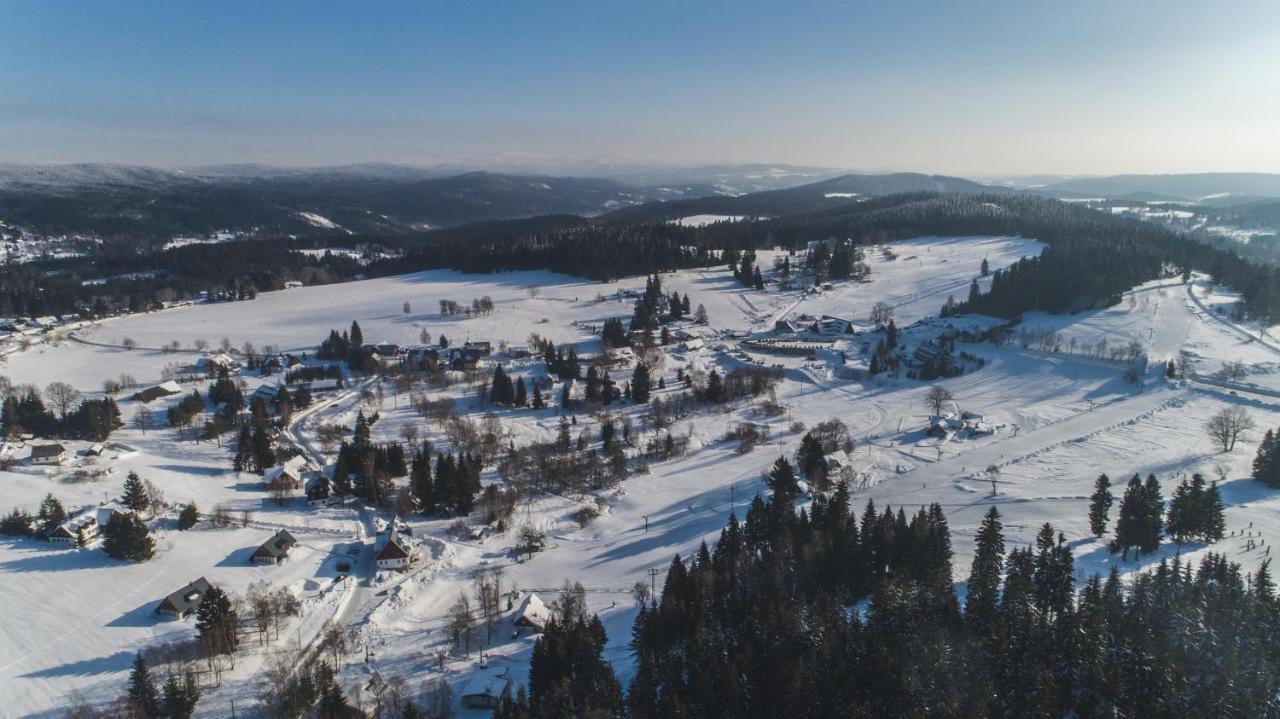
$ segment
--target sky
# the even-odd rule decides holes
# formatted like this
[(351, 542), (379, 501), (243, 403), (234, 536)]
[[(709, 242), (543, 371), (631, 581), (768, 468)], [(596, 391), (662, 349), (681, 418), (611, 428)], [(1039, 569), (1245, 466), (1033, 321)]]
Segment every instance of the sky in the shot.
[(509, 2), (249, 2), (0, 0), (0, 162), (105, 162), (173, 166), (250, 162), (308, 166), (374, 161), (409, 163), (524, 163), (552, 168), (599, 162), (685, 166), (713, 163), (772, 162), (864, 170), (911, 170), (976, 175), (1280, 170), (1280, 3), (1273, 0), (1196, 1), (824, 2), (681, 1)]

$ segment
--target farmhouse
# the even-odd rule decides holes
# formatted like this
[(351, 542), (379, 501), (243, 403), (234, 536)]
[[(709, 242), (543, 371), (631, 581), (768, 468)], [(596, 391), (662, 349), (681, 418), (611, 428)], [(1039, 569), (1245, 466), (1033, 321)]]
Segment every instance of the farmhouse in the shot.
[(217, 374), (224, 371), (230, 374), (239, 370), (241, 366), (240, 362), (229, 354), (224, 352), (211, 355), (206, 357), (202, 357), (197, 362), (197, 368), (201, 369), (210, 374)]
[(542, 632), (551, 617), (551, 613), (537, 595), (531, 593), (525, 597), (513, 621), (513, 626), (520, 628), (530, 628), (534, 634)]
[(300, 358), (291, 354), (281, 354), (271, 356), (263, 361), (261, 366), (264, 374), (269, 374), (276, 371), (297, 369), (303, 364)]
[(269, 468), (264, 473), (264, 483), (269, 487), (281, 486), (285, 488), (294, 490), (303, 488), (302, 476), (307, 465), (305, 459), (301, 456), (294, 456), (281, 465)]
[(83, 512), (63, 522), (47, 537), (48, 541), (65, 546), (75, 546), (84, 544), (99, 536), (102, 530), (114, 515), (123, 514), (123, 510), (116, 504), (112, 503)]
[(198, 608), (203, 596), (212, 586), (205, 577), (201, 577), (167, 596), (160, 602), (156, 609), (156, 613), (168, 617), (181, 619), (195, 612)]
[(376, 565), (378, 569), (402, 570), (408, 568), (412, 558), (412, 549), (410, 544), (400, 536), (399, 531), (395, 528), (393, 523), (392, 527), (388, 528), (385, 541), (375, 554)]
[(260, 401), (269, 409), (274, 406), (281, 387), (275, 385), (265, 384), (255, 389), (246, 399), (246, 402), (251, 408), (255, 402)]
[(510, 692), (511, 680), (507, 675), (508, 667), (503, 667), (500, 673), (492, 673), (492, 670), (477, 672), (473, 679), (467, 684), (460, 697), (462, 705), (468, 709), (493, 709), (497, 707), (503, 695)]
[(492, 346), (490, 341), (472, 341), (468, 340), (464, 342), (463, 350), (468, 351), (476, 352), (482, 355), (489, 355), (492, 351)]
[(287, 530), (281, 529), (274, 535), (260, 546), (250, 557), (250, 561), (255, 564), (278, 564), (288, 557), (289, 550), (297, 544), (296, 540)]
[(308, 480), (305, 485), (305, 492), (308, 503), (311, 507), (317, 507), (331, 503), (331, 484), (329, 480), (321, 474), (317, 473)]
[(160, 384), (149, 387), (134, 394), (132, 398), (137, 401), (146, 404), (155, 400), (181, 393), (181, 389), (177, 383), (173, 381), (167, 381)]
[(62, 444), (56, 444), (37, 445), (32, 447), (30, 457), (30, 463), (38, 465), (63, 465), (66, 461), (68, 457), (68, 453), (66, 449)]

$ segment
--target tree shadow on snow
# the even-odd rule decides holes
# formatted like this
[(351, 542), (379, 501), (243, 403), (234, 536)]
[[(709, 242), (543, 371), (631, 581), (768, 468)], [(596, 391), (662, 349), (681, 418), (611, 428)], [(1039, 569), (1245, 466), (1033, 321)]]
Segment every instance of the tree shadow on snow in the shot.
[(72, 662), (57, 666), (38, 670), (22, 675), (23, 678), (50, 678), (74, 676), (95, 676), (120, 672), (128, 669), (134, 660), (135, 652), (129, 651), (119, 651), (111, 655)]
[(162, 598), (158, 596), (145, 602), (125, 612), (115, 619), (107, 623), (106, 627), (152, 627), (168, 619), (157, 614), (155, 610)]
[(106, 568), (118, 565), (120, 562), (107, 557), (100, 548), (75, 548), (48, 543), (39, 543), (30, 548), (27, 554), (19, 558), (0, 563), (0, 575), (12, 572), (51, 572)]

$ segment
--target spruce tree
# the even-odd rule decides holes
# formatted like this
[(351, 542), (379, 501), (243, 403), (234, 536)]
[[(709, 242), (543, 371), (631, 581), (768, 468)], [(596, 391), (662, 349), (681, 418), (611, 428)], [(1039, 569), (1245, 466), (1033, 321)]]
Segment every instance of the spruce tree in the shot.
[(774, 493), (774, 502), (780, 505), (787, 504), (799, 494), (798, 480), (792, 464), (785, 457), (780, 456), (775, 462), (767, 478), (767, 483)]
[(1158, 548), (1163, 532), (1164, 505), (1159, 482), (1154, 474), (1149, 475), (1143, 487), (1143, 494), (1144, 516), (1142, 526), (1143, 530), (1141, 548), (1143, 553), (1153, 552)]
[(651, 394), (651, 388), (650, 369), (645, 363), (639, 362), (634, 368), (630, 384), (631, 394), (632, 401), (639, 404), (648, 402)]
[(189, 529), (196, 525), (199, 521), (201, 516), (197, 506), (193, 501), (184, 506), (179, 515), (177, 525), (178, 529), (184, 531)]
[(1142, 547), (1145, 542), (1145, 526), (1147, 515), (1147, 506), (1140, 477), (1136, 473), (1131, 478), (1121, 499), (1115, 534), (1117, 547), (1122, 550), (1127, 560), (1130, 547)]
[(162, 716), (159, 695), (146, 663), (140, 652), (136, 654), (130, 675), (126, 697), (132, 715), (141, 719), (158, 719)]
[(135, 513), (114, 513), (103, 529), (103, 549), (107, 555), (117, 559), (140, 562), (150, 559), (154, 553), (154, 541), (150, 536), (147, 526)]
[(1225, 524), (1223, 500), (1217, 482), (1213, 482), (1209, 485), (1204, 503), (1202, 526), (1202, 538), (1208, 542), (1216, 542), (1221, 540), (1225, 534)]
[(146, 489), (139, 475), (131, 471), (128, 475), (124, 484), (124, 490), (120, 501), (125, 507), (135, 512), (143, 512), (148, 510), (150, 502)]
[(514, 399), (513, 404), (518, 407), (525, 407), (528, 403), (528, 397), (526, 384), (524, 378), (522, 377), (516, 381), (515, 386)]
[(36, 525), (35, 532), (38, 537), (45, 539), (66, 519), (66, 513), (61, 502), (48, 493), (41, 503), (40, 508), (36, 516)]
[(1095, 482), (1094, 491), (1090, 498), (1089, 509), (1089, 517), (1090, 531), (1096, 536), (1100, 537), (1105, 533), (1108, 522), (1109, 512), (1114, 500), (1113, 496), (1110, 490), (1110, 482), (1107, 474), (1101, 474)]
[(196, 629), (201, 643), (210, 654), (230, 654), (237, 648), (239, 639), (237, 633), (238, 617), (232, 606), (230, 599), (223, 590), (215, 585), (210, 587), (203, 595), (197, 611)]
[(1260, 482), (1269, 487), (1280, 487), (1280, 441), (1274, 431), (1268, 429), (1259, 446), (1253, 462), (1251, 475), (1254, 480)]
[(1167, 532), (1171, 539), (1180, 544), (1193, 536), (1197, 520), (1198, 496), (1194, 495), (1185, 479), (1176, 486), (1171, 494), (1167, 520)]
[(988, 636), (995, 622), (1004, 560), (1004, 542), (998, 509), (993, 506), (987, 512), (975, 538), (976, 547), (967, 588), (965, 611), (965, 619), (977, 636)]
[(233, 461), (233, 470), (237, 472), (244, 472), (253, 471), (252, 438), (252, 431), (248, 422), (241, 425), (236, 446), (236, 450)]
[(264, 422), (255, 422), (252, 430), (251, 445), (252, 469), (260, 475), (267, 469), (275, 465), (275, 455), (271, 439)]
[(194, 675), (190, 672), (184, 672), (181, 679), (175, 674), (170, 674), (163, 687), (162, 705), (165, 719), (190, 719), (200, 698), (200, 691)]

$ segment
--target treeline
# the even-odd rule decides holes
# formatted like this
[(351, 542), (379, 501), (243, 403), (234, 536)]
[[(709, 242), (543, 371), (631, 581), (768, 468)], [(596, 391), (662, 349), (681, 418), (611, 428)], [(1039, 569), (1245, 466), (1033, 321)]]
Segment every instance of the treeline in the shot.
[(999, 511), (992, 506), (979, 530), (963, 608), (953, 586), (950, 535), (945, 516), (936, 505), (912, 515), (867, 505), (859, 522), (850, 510), (848, 490), (842, 483), (829, 498), (819, 497), (808, 511), (756, 498), (742, 524), (732, 517), (713, 550), (703, 545), (692, 558), (672, 560), (660, 600), (645, 604), (636, 620), (631, 644), (637, 666), (625, 699), (612, 690), (609, 677), (596, 675), (602, 642), (591, 625), (570, 631), (575, 640), (566, 647), (561, 626), (535, 648), (539, 676), (530, 675), (529, 692), (505, 699), (494, 716), (506, 719), (601, 715), (641, 717), (912, 716), (1264, 716), (1276, 712), (1280, 675), (1280, 603), (1266, 562), (1251, 576), (1221, 555), (1209, 554), (1196, 566), (1176, 558), (1124, 582), (1114, 567), (1105, 579), (1095, 575), (1076, 591), (1074, 555), (1063, 536), (1046, 523), (1031, 546), (1006, 549)]
[(107, 440), (113, 432), (124, 425), (117, 404), (111, 397), (79, 399), (77, 393), (67, 385), (53, 382), (50, 386), (54, 401), (60, 405), (60, 415), (48, 409), (40, 392), (35, 386), (8, 387), (8, 392), (4, 393), (0, 413), (0, 428), (3, 437), (12, 437), (27, 433), (40, 437), (53, 438), (81, 439), (98, 442)]
[(544, 269), (608, 282), (623, 277), (694, 267), (722, 265), (721, 255), (699, 241), (696, 229), (665, 223), (615, 226), (599, 221), (579, 218), (568, 222), (545, 222), (545, 218), (535, 218), (536, 222), (503, 224), (506, 233), (477, 236), (463, 229), (425, 235), (425, 244), (410, 251), (403, 258), (377, 263), (376, 270), (405, 272), (431, 268), (450, 268), (466, 272), (483, 272)]
[(258, 292), (279, 289), (290, 279), (316, 285), (349, 280), (366, 271), (362, 265), (350, 257), (325, 253), (318, 257), (295, 251), (295, 243), (285, 240), (199, 244), (143, 253), (119, 246), (97, 255), (0, 266), (0, 317), (33, 317), (54, 314), (79, 314), (85, 317), (105, 317), (119, 310), (137, 312), (151, 309), (163, 302), (194, 299), (204, 291), (211, 302), (253, 299)]
[[(725, 266), (731, 257), (742, 282), (758, 286), (758, 266), (744, 273), (740, 258), (725, 251), (776, 247), (799, 249), (811, 241), (838, 241), (826, 265), (829, 277), (858, 276), (858, 246), (922, 236), (1013, 235), (1038, 239), (1050, 246), (1042, 255), (995, 274), (992, 290), (954, 308), (1008, 317), (1032, 309), (1063, 312), (1108, 304), (1129, 288), (1172, 271), (1199, 269), (1240, 290), (1252, 315), (1268, 321), (1280, 320), (1280, 269), (1249, 262), (1231, 250), (1206, 244), (1166, 227), (1028, 194), (974, 194), (920, 192), (881, 196), (820, 211), (756, 221), (694, 227), (603, 218), (546, 217), (429, 232), (419, 237), (392, 241), (407, 251), (363, 266), (351, 258), (329, 255), (316, 257), (291, 250), (292, 243), (252, 241), (210, 245), (193, 245), (164, 252), (47, 261), (0, 268), (0, 316), (106, 312), (114, 303), (137, 311), (164, 299), (187, 298), (204, 289), (214, 298), (245, 298), (294, 278), (310, 283), (340, 281), (360, 275), (381, 276), (438, 268), (483, 272), (544, 269), (601, 280), (694, 267)], [(117, 276), (101, 285), (83, 285), (83, 279)]]

